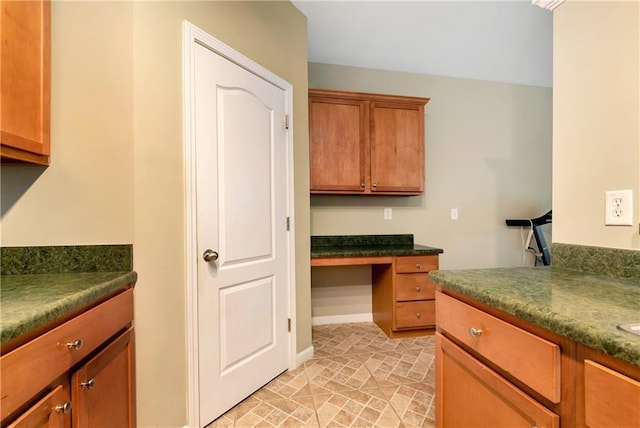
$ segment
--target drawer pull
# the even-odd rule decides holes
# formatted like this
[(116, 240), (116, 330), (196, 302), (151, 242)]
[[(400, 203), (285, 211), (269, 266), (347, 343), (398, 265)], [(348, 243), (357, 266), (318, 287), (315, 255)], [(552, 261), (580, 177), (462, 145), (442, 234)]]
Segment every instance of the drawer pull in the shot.
[(417, 319), (421, 318), (421, 313), (416, 313), (416, 318), (419, 318)]
[(71, 401), (67, 401), (67, 402), (61, 405), (59, 405), (55, 406), (54, 410), (58, 413), (68, 414), (70, 413), (72, 408), (72, 404)]
[(416, 287), (416, 292), (421, 292), (421, 287)]
[(416, 263), (416, 269), (418, 269), (419, 270), (421, 266), (421, 264), (420, 263)]
[(477, 329), (473, 327), (470, 327), (469, 329), (469, 333), (471, 337), (476, 338), (480, 337), (482, 335), (482, 331), (481, 329)]
[(75, 350), (82, 348), (83, 344), (83, 340), (81, 339), (76, 339), (78, 340), (68, 342), (67, 345), (68, 349)]
[(92, 389), (95, 385), (95, 378), (93, 378), (85, 382), (81, 382), (80, 384), (81, 388), (86, 389)]

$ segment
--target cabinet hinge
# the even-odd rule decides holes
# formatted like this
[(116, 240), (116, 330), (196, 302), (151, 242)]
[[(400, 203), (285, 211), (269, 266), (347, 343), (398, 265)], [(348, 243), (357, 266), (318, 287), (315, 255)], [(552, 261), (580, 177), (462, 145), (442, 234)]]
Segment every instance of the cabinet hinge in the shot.
[(284, 120), (284, 129), (288, 130), (289, 128), (289, 115), (285, 115)]
[(288, 332), (291, 332), (291, 318), (288, 318)]
[(289, 231), (290, 231), (290, 217), (287, 217), (286, 220), (286, 230)]

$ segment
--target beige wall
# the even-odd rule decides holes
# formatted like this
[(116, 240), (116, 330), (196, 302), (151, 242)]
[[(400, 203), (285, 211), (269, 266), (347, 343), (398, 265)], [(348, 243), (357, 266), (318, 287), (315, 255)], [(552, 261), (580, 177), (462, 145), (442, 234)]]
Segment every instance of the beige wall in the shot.
[[(129, 3), (77, 3), (56, 2), (52, 5), (51, 64), (51, 164), (48, 168), (5, 164), (1, 165), (1, 225), (3, 246), (132, 243), (134, 206), (133, 193), (133, 47), (131, 43), (133, 32), (133, 6)], [(112, 24), (117, 22), (117, 31)]]
[(294, 85), (293, 123), (294, 127), (297, 325), (297, 347), (300, 352), (311, 346), (308, 162), (306, 19), (290, 2), (55, 2), (52, 8), (52, 160), (49, 168), (2, 165), (2, 246), (70, 244), (134, 243), (134, 266), (140, 277), (135, 290), (135, 307), (138, 426), (180, 426), (187, 424), (187, 355), (185, 329), (185, 234), (182, 123), (182, 20), (188, 20)]
[[(568, 1), (554, 11), (554, 85), (553, 176), (554, 242), (632, 249), (640, 248), (638, 229), (640, 204), (640, 3), (636, 1), (626, 2), (596, 2)], [(604, 226), (604, 195), (606, 190), (632, 189), (634, 200), (634, 226)]]
[[(417, 243), (443, 248), (441, 269), (510, 266), (522, 265), (522, 238), (519, 228), (506, 228), (505, 218), (525, 218), (536, 217), (551, 209), (551, 176), (552, 92), (550, 88), (329, 65), (309, 63), (309, 86), (313, 87), (419, 96), (432, 98), (426, 107), (426, 180), (424, 197), (315, 196), (311, 198), (311, 235), (413, 233)], [(321, 268), (313, 268), (312, 316), (342, 315), (352, 309), (340, 307), (328, 297), (326, 287), (316, 290), (316, 281)], [(356, 269), (351, 274), (354, 286), (371, 279)], [(354, 303), (353, 313), (370, 299), (370, 295), (363, 291), (360, 300)], [(393, 208), (393, 220), (383, 220), (383, 207)], [(459, 208), (459, 221), (450, 220), (450, 208)], [(342, 292), (334, 286), (336, 298)]]
[(289, 2), (134, 2), (134, 35), (135, 209), (135, 266), (140, 278), (136, 293), (136, 312), (138, 379), (138, 421), (141, 426), (178, 426), (186, 422), (185, 274), (184, 239), (185, 235), (182, 126), (181, 53), (181, 21), (186, 19), (293, 84), (294, 88), (294, 113), (296, 224), (297, 244), (298, 350), (311, 346), (310, 327), (310, 301), (308, 256), (308, 178), (306, 18)]

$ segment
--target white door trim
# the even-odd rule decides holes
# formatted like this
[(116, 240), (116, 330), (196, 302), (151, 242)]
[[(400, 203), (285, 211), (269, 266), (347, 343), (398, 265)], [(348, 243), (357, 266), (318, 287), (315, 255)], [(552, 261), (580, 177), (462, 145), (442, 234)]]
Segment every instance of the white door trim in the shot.
[(185, 20), (183, 24), (183, 46), (182, 65), (183, 87), (183, 117), (185, 181), (185, 198), (186, 298), (187, 389), (188, 427), (200, 427), (199, 414), (198, 338), (197, 271), (197, 251), (196, 208), (196, 186), (194, 121), (194, 99), (192, 95), (194, 78), (194, 43), (202, 45), (248, 71), (283, 90), (286, 94), (285, 107), (289, 120), (289, 126), (286, 134), (287, 196), (287, 215), (290, 220), (290, 228), (287, 246), (288, 272), (288, 316), (291, 320), (291, 331), (289, 335), (289, 370), (297, 367), (296, 340), (295, 258), (294, 192), (293, 169), (293, 86), (289, 83), (247, 57), (239, 53), (189, 22)]

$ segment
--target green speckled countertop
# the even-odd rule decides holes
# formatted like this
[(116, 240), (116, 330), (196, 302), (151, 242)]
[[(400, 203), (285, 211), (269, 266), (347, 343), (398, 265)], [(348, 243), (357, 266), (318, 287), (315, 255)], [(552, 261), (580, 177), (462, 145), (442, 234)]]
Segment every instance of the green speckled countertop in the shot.
[(0, 275), (0, 341), (2, 345), (26, 335), (42, 326), (49, 325), (71, 313), (91, 305), (105, 296), (129, 284), (135, 284), (138, 275), (133, 271), (132, 248), (130, 244), (118, 245), (53, 246), (41, 247), (0, 247), (0, 255), (2, 275)]
[(532, 268), (507, 268), (436, 271), (429, 274), (430, 279), (448, 289), (455, 291), (587, 346), (640, 367), (640, 336), (616, 329), (618, 324), (640, 322), (640, 280), (633, 278), (619, 278), (560, 268), (553, 266)]
[(409, 234), (404, 234), (400, 235), (347, 235), (325, 236), (311, 236), (311, 258), (360, 257), (395, 256), (426, 255), (431, 255), (443, 253), (443, 249), (416, 244), (413, 241), (413, 235)]

